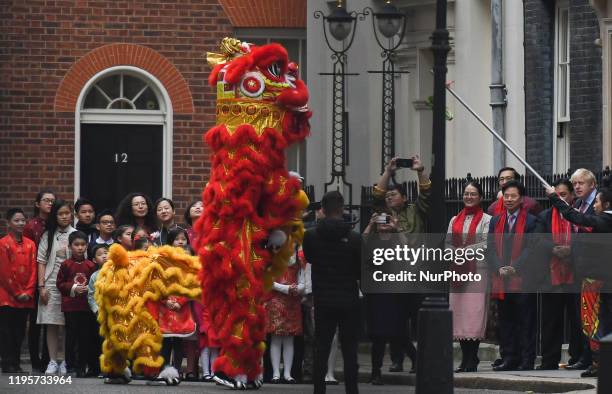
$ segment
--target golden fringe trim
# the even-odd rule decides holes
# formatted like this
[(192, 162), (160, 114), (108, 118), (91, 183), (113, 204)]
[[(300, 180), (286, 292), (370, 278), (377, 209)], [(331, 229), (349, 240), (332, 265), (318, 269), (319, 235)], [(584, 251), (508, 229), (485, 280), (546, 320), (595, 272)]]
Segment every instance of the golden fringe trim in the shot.
[(158, 368), (162, 366), (164, 359), (158, 355), (161, 348), (162, 336), (158, 324), (146, 308), (146, 301), (156, 301), (174, 294), (194, 299), (201, 295), (200, 283), (197, 276), (201, 266), (198, 258), (189, 255), (182, 249), (168, 246), (152, 247), (145, 251), (126, 252), (120, 245), (114, 244), (110, 249), (108, 259), (100, 271), (95, 286), (95, 300), (99, 307), (98, 320), (100, 324), (100, 333), (104, 338), (100, 360), (101, 370), (106, 373), (121, 374), (128, 365), (128, 360), (133, 360), (132, 366), (135, 372), (141, 372), (144, 367)]

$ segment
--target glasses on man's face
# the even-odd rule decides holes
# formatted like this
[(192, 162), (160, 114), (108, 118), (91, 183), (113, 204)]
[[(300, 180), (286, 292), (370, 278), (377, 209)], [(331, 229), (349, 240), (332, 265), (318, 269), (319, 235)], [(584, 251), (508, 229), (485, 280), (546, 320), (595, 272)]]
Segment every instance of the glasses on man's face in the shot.
[(41, 202), (48, 204), (52, 204), (56, 201), (54, 199), (44, 198), (40, 200), (42, 201)]
[(100, 224), (106, 226), (110, 225), (114, 225), (114, 221), (110, 220), (106, 221), (100, 221)]
[(145, 202), (134, 202), (136, 203), (132, 203), (132, 207), (146, 207), (147, 205), (147, 203)]

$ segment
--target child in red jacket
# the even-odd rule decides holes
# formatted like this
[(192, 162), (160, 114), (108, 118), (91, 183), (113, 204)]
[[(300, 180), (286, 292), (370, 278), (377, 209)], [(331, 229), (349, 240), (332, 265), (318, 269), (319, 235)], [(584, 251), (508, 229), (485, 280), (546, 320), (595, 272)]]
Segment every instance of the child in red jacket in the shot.
[(0, 339), (5, 343), (0, 348), (1, 368), (4, 373), (22, 372), (19, 362), (21, 346), (24, 337), (28, 313), (34, 306), (34, 293), (36, 281), (36, 246), (33, 241), (23, 236), (23, 232), (26, 222), (24, 212), (18, 208), (8, 209), (6, 218), (8, 222), (9, 234), (0, 239)]
[(69, 246), (71, 250), (71, 258), (64, 261), (60, 267), (57, 278), (57, 287), (62, 295), (61, 308), (65, 315), (66, 328), (65, 355), (68, 371), (77, 373), (77, 377), (84, 377), (86, 365), (89, 364), (91, 370), (96, 363), (94, 350), (90, 347), (96, 343), (96, 330), (95, 317), (89, 307), (87, 299), (88, 283), (91, 276), (97, 268), (94, 262), (84, 259), (87, 248), (87, 235), (79, 230), (69, 234)]

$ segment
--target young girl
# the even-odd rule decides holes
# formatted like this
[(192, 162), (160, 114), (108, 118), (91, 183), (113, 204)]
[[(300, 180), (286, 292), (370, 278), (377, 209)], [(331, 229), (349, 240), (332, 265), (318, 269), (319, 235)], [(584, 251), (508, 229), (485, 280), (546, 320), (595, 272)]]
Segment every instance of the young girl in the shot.
[(158, 225), (158, 231), (152, 234), (153, 242), (156, 245), (162, 245), (171, 244), (168, 240), (168, 231), (176, 226), (175, 221), (175, 209), (173, 201), (167, 198), (160, 198), (155, 203), (155, 209)]
[(69, 234), (77, 230), (70, 225), (73, 221), (72, 208), (69, 202), (58, 200), (54, 203), (48, 219), (45, 233), (42, 235), (37, 254), (39, 299), (37, 319), (37, 324), (44, 324), (47, 328), (47, 343), (50, 360), (45, 373), (51, 375), (59, 373), (63, 375), (67, 373), (65, 360), (60, 365), (57, 358), (60, 345), (59, 338), (60, 330), (64, 327), (65, 323), (64, 315), (61, 311), (61, 295), (56, 286), (57, 275), (62, 262), (70, 257), (70, 249), (68, 243)]
[[(172, 365), (180, 374), (183, 356), (183, 343), (182, 339), (193, 335), (196, 331), (196, 325), (192, 315), (190, 302), (185, 297), (171, 296), (166, 299), (162, 299), (158, 305), (158, 322), (163, 336), (163, 340), (161, 354), (164, 359), (165, 366)], [(188, 240), (186, 237), (185, 229), (177, 228), (171, 230), (168, 234), (167, 242), (173, 246), (180, 247), (188, 247)]]
[[(37, 248), (45, 229), (47, 220), (55, 200), (55, 195), (53, 191), (49, 190), (43, 190), (37, 194), (34, 203), (34, 217), (27, 222), (23, 232), (23, 236), (32, 240)], [(29, 313), (28, 338), (28, 344), (32, 367), (32, 371), (37, 371), (44, 372), (47, 366), (49, 360), (46, 341), (46, 334), (36, 322), (37, 318), (37, 301), (34, 307)], [(41, 333), (41, 330), (43, 335), (42, 346), (42, 356), (39, 349)], [(36, 288), (35, 295), (35, 300), (38, 300), (38, 291)]]
[(132, 242), (133, 250), (146, 250), (151, 244), (149, 233), (145, 229), (141, 227), (136, 229), (132, 233)]
[(301, 266), (298, 261), (296, 252), (290, 259), (287, 270), (273, 285), (273, 289), (268, 300), (265, 305), (268, 315), (266, 331), (271, 334), (270, 347), (270, 355), (273, 371), (272, 383), (281, 383), (280, 369), (281, 353), (282, 348), (284, 370), (283, 381), (290, 384), (297, 383), (291, 375), (291, 371), (294, 353), (294, 337), (302, 334), (301, 298), (304, 293), (305, 287)]
[[(183, 338), (183, 351), (187, 360), (187, 368), (184, 381), (198, 381), (198, 374), (197, 369), (199, 354), (198, 342), (199, 338), (197, 328), (192, 335)], [(194, 255), (193, 251), (190, 246), (190, 240), (186, 230), (180, 227), (176, 227), (168, 232), (167, 244), (185, 249), (187, 253)], [(197, 326), (197, 320), (195, 315), (196, 301), (190, 301), (188, 307), (191, 312), (191, 317)]]
[(198, 322), (200, 358), (199, 360), (202, 371), (202, 376), (201, 380), (204, 382), (212, 382), (215, 372), (213, 366), (215, 361), (219, 354), (221, 345), (217, 339), (216, 333), (211, 324), (212, 319), (209, 314), (208, 309), (200, 302), (196, 302), (194, 305), (194, 313)]
[(114, 239), (116, 243), (120, 244), (127, 252), (133, 250), (133, 246), (132, 235), (134, 231), (134, 227), (131, 225), (120, 225), (115, 231), (113, 235), (113, 239)]
[(187, 235), (191, 245), (194, 246), (196, 241), (195, 232), (193, 227), (195, 223), (203, 213), (203, 205), (202, 201), (198, 200), (193, 202), (189, 205), (185, 211), (184, 216), (184, 220), (187, 227)]
[[(88, 292), (87, 296), (89, 307), (93, 314), (97, 317), (98, 311), (98, 306), (95, 300), (95, 283), (100, 270), (107, 259), (109, 246), (105, 244), (97, 244), (92, 249), (93, 260), (97, 267), (97, 271), (94, 272), (91, 277), (88, 284)], [(98, 360), (101, 352), (102, 339), (99, 334), (99, 325), (96, 318), (95, 325), (96, 329), (95, 342), (93, 346), (93, 350), (95, 355), (95, 359)], [(99, 361), (95, 365), (91, 365), (86, 377), (91, 377), (98, 376), (100, 373)]]
[(119, 204), (116, 212), (115, 219), (118, 226), (126, 224), (132, 225), (134, 227), (145, 227), (149, 232), (154, 230), (156, 227), (156, 220), (151, 201), (148, 196), (137, 192), (128, 194)]

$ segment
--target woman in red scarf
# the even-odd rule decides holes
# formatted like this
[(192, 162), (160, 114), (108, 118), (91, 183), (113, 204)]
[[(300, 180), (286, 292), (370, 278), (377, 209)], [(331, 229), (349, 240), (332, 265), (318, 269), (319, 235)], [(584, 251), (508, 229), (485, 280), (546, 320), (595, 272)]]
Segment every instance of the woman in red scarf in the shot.
[[(449, 298), (450, 307), (453, 313), (453, 338), (459, 341), (462, 351), (462, 362), (455, 372), (476, 372), (479, 361), (477, 356), (480, 340), (484, 338), (487, 318), (487, 287), (486, 283), (487, 271), (486, 263), (474, 260), (462, 262), (457, 261), (452, 265), (457, 273), (480, 273), (483, 280), (482, 282), (467, 282), (460, 284), (454, 283)], [(464, 208), (449, 222), (447, 243), (454, 248), (470, 249), (485, 248), (489, 225), (491, 216), (483, 212), (480, 205), (483, 193), (480, 185), (475, 182), (469, 182), (464, 189), (463, 196)]]

